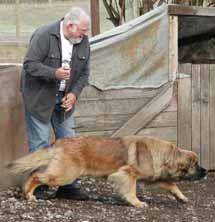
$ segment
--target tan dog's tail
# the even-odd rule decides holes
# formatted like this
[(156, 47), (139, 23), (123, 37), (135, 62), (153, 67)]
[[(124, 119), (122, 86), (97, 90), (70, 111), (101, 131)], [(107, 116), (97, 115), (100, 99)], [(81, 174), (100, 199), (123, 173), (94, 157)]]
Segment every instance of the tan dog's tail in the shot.
[(51, 148), (46, 148), (37, 151), (33, 153), (23, 157), (17, 160), (13, 161), (6, 165), (6, 168), (11, 172), (15, 174), (24, 173), (28, 171), (32, 172), (40, 168), (45, 167), (47, 166), (54, 156), (55, 152), (56, 154), (57, 149)]

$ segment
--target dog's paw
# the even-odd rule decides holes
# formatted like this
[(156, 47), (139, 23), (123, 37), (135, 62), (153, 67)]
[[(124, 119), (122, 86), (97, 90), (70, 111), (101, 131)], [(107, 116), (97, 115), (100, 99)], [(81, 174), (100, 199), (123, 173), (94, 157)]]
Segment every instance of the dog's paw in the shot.
[(183, 203), (187, 203), (189, 200), (186, 196), (182, 195), (184, 196), (176, 197), (176, 198), (179, 202)]
[(134, 206), (138, 208), (148, 208), (148, 204), (145, 202), (144, 202), (139, 201), (135, 203)]
[(25, 197), (26, 200), (30, 202), (37, 202), (37, 198), (33, 195), (31, 195), (27, 194)]
[(181, 199), (182, 202), (187, 203), (189, 201), (187, 197), (183, 196)]

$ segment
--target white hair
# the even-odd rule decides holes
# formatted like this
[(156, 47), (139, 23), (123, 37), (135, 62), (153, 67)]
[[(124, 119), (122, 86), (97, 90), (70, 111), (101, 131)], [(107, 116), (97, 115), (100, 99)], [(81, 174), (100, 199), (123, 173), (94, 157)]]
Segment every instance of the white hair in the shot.
[(65, 15), (64, 20), (64, 25), (72, 24), (76, 24), (79, 25), (81, 20), (84, 19), (90, 22), (90, 18), (89, 16), (82, 8), (78, 7), (74, 7)]

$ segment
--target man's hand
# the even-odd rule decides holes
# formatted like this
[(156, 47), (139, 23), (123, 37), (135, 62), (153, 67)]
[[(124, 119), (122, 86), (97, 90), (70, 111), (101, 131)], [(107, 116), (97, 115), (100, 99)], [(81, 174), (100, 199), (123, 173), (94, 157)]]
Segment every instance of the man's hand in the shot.
[(59, 80), (69, 80), (70, 76), (70, 69), (68, 69), (58, 68), (55, 73), (56, 78)]
[(72, 109), (72, 108), (76, 101), (76, 98), (75, 94), (71, 93), (67, 93), (69, 94), (66, 94), (62, 100), (62, 105), (61, 105), (65, 110), (66, 112)]

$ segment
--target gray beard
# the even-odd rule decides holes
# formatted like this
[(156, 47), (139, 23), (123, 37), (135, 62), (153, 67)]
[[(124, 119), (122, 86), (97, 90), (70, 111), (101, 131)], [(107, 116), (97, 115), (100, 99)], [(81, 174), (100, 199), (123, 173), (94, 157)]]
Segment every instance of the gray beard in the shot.
[(69, 40), (71, 44), (77, 44), (81, 42), (82, 40), (82, 38), (70, 38)]

